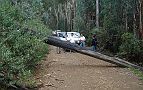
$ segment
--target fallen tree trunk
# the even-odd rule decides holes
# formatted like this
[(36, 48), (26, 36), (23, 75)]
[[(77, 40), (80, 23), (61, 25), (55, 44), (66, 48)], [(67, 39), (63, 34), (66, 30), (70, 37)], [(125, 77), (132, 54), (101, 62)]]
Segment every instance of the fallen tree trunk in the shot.
[(57, 38), (59, 37), (51, 37), (53, 36), (46, 38), (44, 40), (45, 43), (59, 47), (68, 49), (73, 50), (79, 53), (94, 57), (107, 62), (115, 64), (119, 66), (132, 68), (133, 67), (142, 71), (143, 71), (143, 67), (141, 67), (137, 65), (133, 64), (122, 59), (116, 57), (112, 57), (102, 54), (101, 53), (92, 51), (86, 48), (82, 48), (78, 45), (70, 43), (71, 42), (66, 42), (59, 39)]

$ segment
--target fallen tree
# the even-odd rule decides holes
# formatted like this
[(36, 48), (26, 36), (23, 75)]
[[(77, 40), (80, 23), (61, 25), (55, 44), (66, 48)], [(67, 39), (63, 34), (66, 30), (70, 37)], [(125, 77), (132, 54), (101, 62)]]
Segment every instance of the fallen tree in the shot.
[(143, 71), (143, 67), (141, 67), (137, 65), (131, 63), (117, 57), (112, 57), (102, 54), (101, 53), (92, 51), (86, 48), (80, 47), (79, 45), (73, 44), (69, 42), (66, 42), (61, 40), (57, 37), (50, 36), (50, 37), (44, 39), (44, 42), (48, 44), (63, 48), (73, 50), (79, 53), (87, 55), (92, 57), (99, 58), (97, 59), (102, 60), (110, 63), (115, 64), (119, 66), (132, 68), (132, 67), (136, 69), (138, 69), (142, 71)]

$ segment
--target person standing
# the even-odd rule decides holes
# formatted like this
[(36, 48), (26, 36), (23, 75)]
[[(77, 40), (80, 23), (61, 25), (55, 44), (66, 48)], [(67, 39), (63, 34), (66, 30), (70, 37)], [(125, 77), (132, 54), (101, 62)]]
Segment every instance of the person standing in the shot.
[(93, 35), (92, 40), (92, 50), (95, 51), (96, 51), (97, 47), (97, 40), (96, 35)]
[(74, 37), (74, 33), (71, 33), (70, 37), (70, 41), (71, 43), (75, 43)]
[[(61, 49), (62, 48), (58, 47), (56, 49), (57, 54), (60, 54), (61, 53)], [(59, 39), (62, 34), (58, 33), (56, 35)]]
[(84, 36), (81, 34), (80, 41), (80, 47), (85, 47), (85, 40), (86, 40)]

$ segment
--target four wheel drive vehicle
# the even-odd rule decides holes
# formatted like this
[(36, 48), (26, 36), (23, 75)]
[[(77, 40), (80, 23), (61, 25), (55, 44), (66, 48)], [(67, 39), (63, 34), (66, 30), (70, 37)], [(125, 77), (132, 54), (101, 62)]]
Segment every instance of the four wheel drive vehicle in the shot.
[(72, 43), (80, 44), (82, 42), (80, 41), (85, 41), (85, 37), (83, 35), (79, 35), (81, 34), (77, 32), (57, 32), (57, 36), (58, 36), (60, 40), (67, 41), (68, 41)]
[(65, 32), (57, 32), (57, 36), (60, 40), (65, 41), (67, 41), (66, 34)]
[(56, 36), (58, 32), (61, 32), (61, 30), (54, 30), (56, 31), (52, 31), (52, 35), (55, 36)]

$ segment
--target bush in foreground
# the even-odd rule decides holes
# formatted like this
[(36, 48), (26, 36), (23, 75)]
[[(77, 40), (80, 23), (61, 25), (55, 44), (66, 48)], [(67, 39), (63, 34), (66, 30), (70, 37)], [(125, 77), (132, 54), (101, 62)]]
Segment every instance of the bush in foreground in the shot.
[[(29, 79), (32, 74), (34, 68), (44, 57), (46, 53), (47, 55), (48, 50), (48, 46), (41, 41), (39, 40), (41, 39), (47, 35), (48, 35), (50, 30), (42, 23), (40, 19), (36, 18), (30, 19), (25, 17), (22, 11), (16, 6), (10, 5), (12, 4), (8, 1), (3, 0), (1, 1), (0, 2), (1, 3), (0, 10), (0, 84), (10, 86), (12, 86), (16, 84), (22, 84), (28, 82), (28, 83), (32, 83), (32, 80), (29, 80)], [(40, 33), (42, 32), (43, 29), (44, 31), (44, 33)]]

